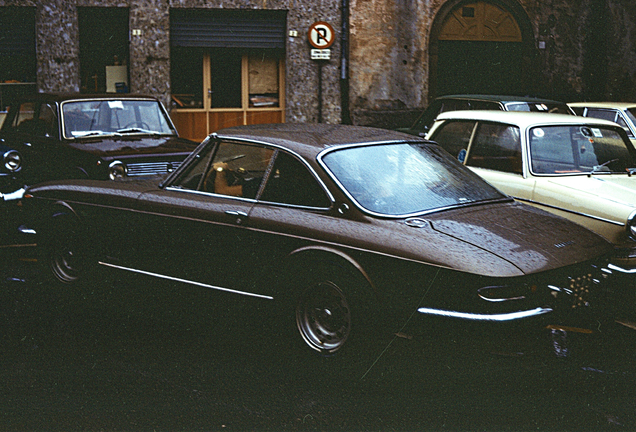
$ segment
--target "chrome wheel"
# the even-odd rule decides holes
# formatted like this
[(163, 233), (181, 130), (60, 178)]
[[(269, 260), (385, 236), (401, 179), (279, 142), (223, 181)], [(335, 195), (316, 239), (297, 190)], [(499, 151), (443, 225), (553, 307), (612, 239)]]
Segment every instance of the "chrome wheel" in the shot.
[(351, 332), (351, 317), (350, 308), (346, 297), (336, 284), (329, 282), (320, 282), (308, 288), (300, 299), (296, 308), (296, 323), (303, 339), (310, 348), (325, 354), (333, 353), (343, 347)]
[(63, 283), (70, 284), (75, 282), (80, 278), (81, 268), (79, 255), (76, 251), (76, 248), (71, 245), (71, 242), (65, 241), (52, 246), (49, 263), (51, 271), (57, 280)]

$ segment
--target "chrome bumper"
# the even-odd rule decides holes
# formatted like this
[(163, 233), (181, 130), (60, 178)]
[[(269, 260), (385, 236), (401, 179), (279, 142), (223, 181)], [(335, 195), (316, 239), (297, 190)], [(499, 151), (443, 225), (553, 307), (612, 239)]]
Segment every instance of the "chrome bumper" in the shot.
[(25, 192), (25, 188), (21, 188), (13, 192), (4, 194), (0, 192), (0, 200), (5, 201), (10, 201), (19, 200), (23, 198)]
[(418, 309), (418, 312), (428, 315), (440, 316), (467, 320), (478, 321), (500, 322), (516, 320), (528, 318), (552, 312), (554, 309), (538, 307), (534, 309), (501, 314), (478, 314), (462, 312), (425, 308), (423, 307)]
[(626, 274), (636, 274), (636, 268), (626, 268), (613, 264), (608, 264), (607, 266), (609, 270), (615, 271), (619, 273)]

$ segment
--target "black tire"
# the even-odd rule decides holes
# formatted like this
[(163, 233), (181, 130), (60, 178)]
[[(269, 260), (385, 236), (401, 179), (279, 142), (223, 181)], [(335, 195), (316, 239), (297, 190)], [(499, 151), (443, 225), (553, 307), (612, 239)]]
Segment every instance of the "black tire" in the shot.
[(315, 381), (326, 384), (347, 381), (358, 381), (363, 378), (383, 348), (383, 333), (391, 334), (382, 324), (382, 320), (375, 305), (374, 295), (368, 283), (358, 274), (338, 266), (318, 268), (312, 271), (306, 271), (296, 278), (295, 290), (290, 299), (291, 303), (288, 315), (293, 315), (293, 320), (287, 319), (287, 327), (293, 329), (295, 334), (283, 333), (292, 339), (295, 349), (296, 369), (305, 377), (316, 377)]
[(324, 280), (315, 282), (306, 287), (298, 299), (295, 307), (296, 324), (302, 338), (308, 347), (321, 355), (331, 355), (344, 347), (348, 340), (352, 329), (352, 317), (350, 300), (340, 287), (328, 278)]
[(80, 223), (74, 215), (61, 212), (53, 215), (51, 223), (46, 227), (46, 231), (43, 235), (44, 260), (47, 267), (42, 270), (48, 273), (52, 282), (64, 285), (76, 285), (85, 279), (88, 274), (88, 260), (87, 251), (81, 235)]

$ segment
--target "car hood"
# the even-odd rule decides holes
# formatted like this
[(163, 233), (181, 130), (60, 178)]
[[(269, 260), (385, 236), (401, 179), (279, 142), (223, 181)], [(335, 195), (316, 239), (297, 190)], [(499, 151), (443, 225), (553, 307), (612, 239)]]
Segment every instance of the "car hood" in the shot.
[(115, 157), (130, 156), (135, 156), (152, 154), (190, 153), (196, 148), (197, 143), (183, 138), (171, 136), (149, 137), (151, 136), (127, 135), (129, 136), (117, 137), (87, 138), (68, 141), (69, 145), (74, 148), (106, 159)]
[[(601, 237), (574, 223), (536, 208), (515, 202), (505, 204), (487, 205), (441, 212), (421, 218), (411, 218), (402, 225), (410, 228), (410, 237), (402, 240), (403, 253), (416, 252), (422, 260), (458, 270), (487, 276), (504, 277), (541, 272), (594, 259), (608, 255), (614, 248)], [(422, 237), (426, 237), (425, 244), (432, 247), (422, 248)], [(420, 236), (414, 226), (420, 224)]]
[(629, 176), (625, 174), (599, 174), (590, 176), (570, 176), (549, 178), (547, 182), (560, 188), (566, 188), (574, 192), (574, 196), (586, 195), (591, 198), (599, 202), (599, 207), (610, 204), (618, 205), (627, 207), (632, 210), (636, 208), (636, 176)]

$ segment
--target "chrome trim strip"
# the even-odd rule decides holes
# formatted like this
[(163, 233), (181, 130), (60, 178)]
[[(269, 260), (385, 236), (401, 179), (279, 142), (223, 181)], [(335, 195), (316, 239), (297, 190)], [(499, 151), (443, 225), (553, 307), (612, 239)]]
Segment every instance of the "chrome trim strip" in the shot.
[(636, 268), (630, 269), (626, 269), (610, 263), (606, 266), (611, 270), (616, 271), (625, 274), (636, 274)]
[(635, 222), (636, 216), (636, 210), (629, 215), (627, 222), (625, 226), (627, 233), (628, 237), (632, 240), (636, 240), (636, 236), (633, 235), (631, 227), (632, 227)]
[(164, 190), (169, 191), (187, 193), (201, 196), (226, 198), (226, 199), (242, 201), (256, 204), (257, 200), (252, 198), (247, 198), (235, 196), (218, 194), (211, 192), (203, 191), (192, 189), (185, 189), (177, 187), (171, 185), (165, 187)]
[(2, 197), (4, 201), (19, 200), (23, 198), (25, 191), (26, 191), (24, 187), (10, 193), (2, 194), (0, 192), (0, 197)]
[(550, 308), (544, 308), (538, 307), (534, 309), (530, 310), (501, 314), (476, 314), (463, 312), (451, 311), (427, 308), (418, 308), (418, 312), (424, 314), (447, 317), (464, 319), (468, 320), (501, 322), (527, 318), (551, 312), (554, 310)]
[(562, 211), (568, 213), (574, 214), (580, 216), (589, 218), (623, 227), (626, 225), (620, 222), (611, 220), (588, 214), (562, 208), (562, 207), (555, 206), (532, 200), (518, 197), (515, 196), (514, 199), (518, 201), (524, 202), (540, 206), (547, 207)]
[(22, 225), (18, 227), (18, 230), (20, 233), (32, 235), (38, 234), (37, 233), (34, 229), (30, 228), (25, 225)]
[(230, 293), (239, 294), (247, 296), (265, 299), (269, 300), (273, 300), (273, 297), (264, 295), (240, 291), (227, 288), (219, 287), (198, 282), (169, 276), (151, 272), (120, 266), (113, 264), (99, 261), (98, 264), (116, 269), (128, 271), (139, 274), (156, 277), (167, 280), (185, 283), (197, 286), (211, 289)]

